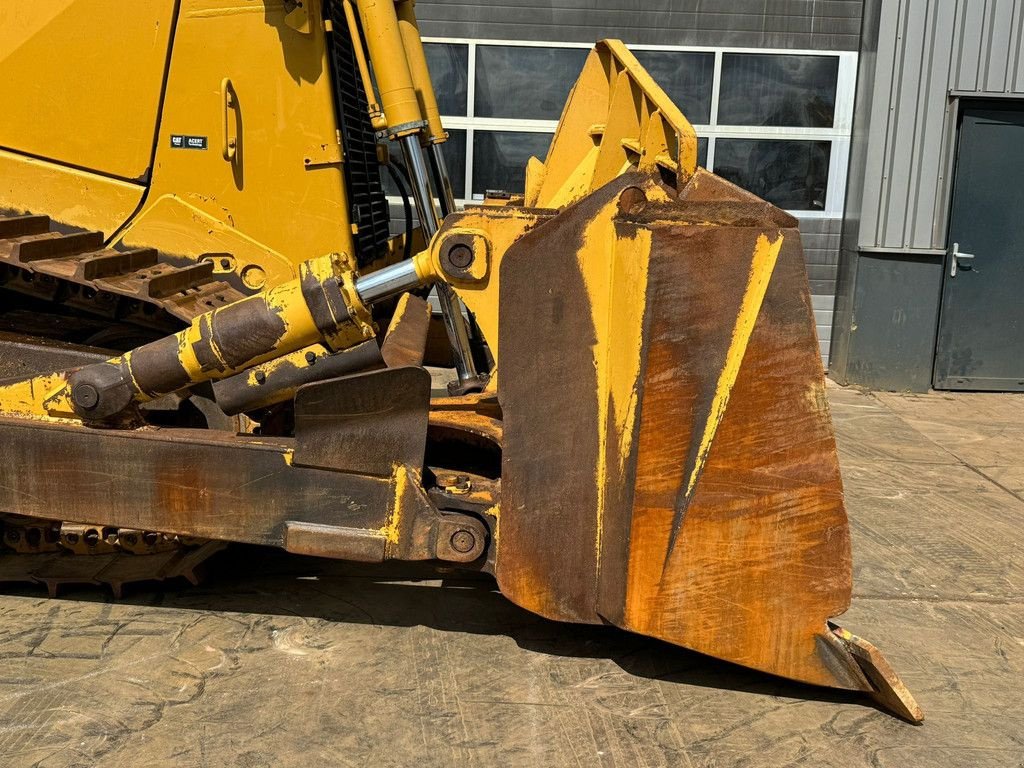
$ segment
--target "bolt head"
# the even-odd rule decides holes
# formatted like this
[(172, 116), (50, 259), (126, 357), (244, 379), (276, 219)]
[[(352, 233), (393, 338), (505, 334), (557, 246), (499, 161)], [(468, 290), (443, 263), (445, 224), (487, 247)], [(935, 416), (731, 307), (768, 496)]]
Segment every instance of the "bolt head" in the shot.
[(463, 530), (459, 530), (452, 535), (450, 541), (452, 548), (457, 552), (464, 554), (471, 552), (474, 548), (476, 544), (475, 536), (469, 531)]
[(450, 263), (457, 269), (467, 269), (473, 262), (475, 257), (472, 248), (465, 244), (459, 243), (451, 247), (448, 252), (448, 258)]
[(98, 390), (92, 385), (87, 383), (83, 383), (72, 387), (71, 398), (74, 405), (84, 410), (93, 410), (98, 406), (100, 398)]

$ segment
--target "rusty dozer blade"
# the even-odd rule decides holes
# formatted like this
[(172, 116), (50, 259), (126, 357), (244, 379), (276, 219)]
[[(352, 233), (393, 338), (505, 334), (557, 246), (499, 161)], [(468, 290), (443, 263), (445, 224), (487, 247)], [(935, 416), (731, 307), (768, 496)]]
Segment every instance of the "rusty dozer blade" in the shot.
[(504, 416), (502, 498), (495, 567), (501, 591), (521, 606), (555, 620), (613, 624), (760, 671), (808, 683), (870, 693), (887, 708), (910, 721), (922, 720), (920, 708), (875, 648), (828, 622), (848, 608), (851, 592), (851, 540), (797, 220), (706, 171), (697, 170), (678, 194), (647, 174), (626, 173), (532, 229), (504, 254), (500, 271), (499, 395)]
[[(891, 711), (915, 723), (923, 719), (919, 707), (875, 647), (829, 622), (848, 608), (852, 594), (850, 532), (797, 219), (697, 166), (694, 128), (620, 41), (604, 41), (593, 50), (567, 104), (546, 160), (530, 160), (522, 205), (474, 208), (448, 218), (431, 247), (491, 344), (497, 348), (497, 392), (503, 419), (501, 496), (492, 564), (502, 593), (521, 606), (554, 620), (612, 624), (760, 671), (811, 684), (866, 692)], [(479, 271), (471, 276), (446, 265), (445, 254), (477, 242)]]

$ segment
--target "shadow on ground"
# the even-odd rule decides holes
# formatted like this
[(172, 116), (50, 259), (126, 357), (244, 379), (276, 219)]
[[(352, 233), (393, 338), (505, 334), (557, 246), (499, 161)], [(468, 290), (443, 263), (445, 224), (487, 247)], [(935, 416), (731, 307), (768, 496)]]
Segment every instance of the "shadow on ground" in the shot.
[[(401, 627), (422, 626), (445, 632), (508, 637), (524, 650), (560, 657), (610, 660), (628, 674), (647, 679), (800, 700), (858, 704), (881, 710), (872, 699), (862, 694), (801, 684), (752, 670), (673, 645), (608, 626), (564, 624), (536, 616), (502, 597), (493, 578), (486, 574), (460, 571), (431, 563), (358, 564), (293, 555), (275, 549), (235, 545), (212, 560), (207, 580), (197, 588), (181, 580), (159, 584), (127, 586), (121, 604), (231, 614), (292, 616), (341, 624)], [(62, 587), (61, 600), (110, 603), (114, 598), (105, 590), (88, 586)], [(10, 585), (5, 594), (39, 596), (40, 590)]]

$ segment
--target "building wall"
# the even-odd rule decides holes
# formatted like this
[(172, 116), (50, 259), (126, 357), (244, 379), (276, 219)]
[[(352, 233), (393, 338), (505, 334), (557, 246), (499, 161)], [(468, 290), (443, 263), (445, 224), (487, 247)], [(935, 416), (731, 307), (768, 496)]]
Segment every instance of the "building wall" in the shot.
[[(479, 196), (482, 173), (474, 180), (474, 164), (480, 165), (483, 150), (490, 156), (503, 153), (513, 166), (521, 162), (510, 141), (507, 147), (481, 147), (479, 141), (484, 131), (504, 131), (508, 140), (518, 131), (524, 145), (536, 143), (528, 138), (553, 131), (558, 114), (530, 114), (527, 106), (498, 118), (475, 112), (473, 87), (480, 46), (523, 43), (551, 48), (575, 48), (581, 54), (595, 41), (609, 36), (625, 40), (638, 54), (662, 52), (699, 53), (715, 63), (707, 68), (709, 105), (707, 110), (673, 94), (702, 137), (701, 163), (728, 177), (730, 163), (754, 162), (736, 154), (737, 144), (748, 138), (806, 142), (790, 146), (809, 146), (812, 141), (827, 142), (828, 173), (827, 196), (818, 210), (802, 210), (813, 206), (784, 205), (800, 219), (823, 359), (828, 361), (839, 250), (839, 238), (853, 110), (862, 0), (532, 0), (526, 8), (524, 4), (458, 0), (419, 0), (417, 11), (435, 75), (451, 66), (452, 52), (443, 57), (441, 48), (469, 44), (469, 99), (456, 99), (444, 119), (454, 138), (450, 163), (460, 176), (456, 183), (465, 202)], [(825, 54), (838, 59), (834, 122), (828, 126), (733, 125), (719, 106), (724, 56), (765, 50), (778, 54)], [(549, 69), (537, 71), (534, 82), (555, 78), (562, 68), (554, 60)], [(781, 152), (775, 162), (793, 165), (792, 172), (799, 177), (801, 158), (787, 159)], [(438, 91), (451, 94), (454, 81), (443, 75)], [(560, 101), (561, 94), (537, 93), (536, 100)], [(671, 70), (654, 73), (662, 83)]]
[(836, 288), (842, 220), (837, 218), (805, 218), (800, 221), (801, 238), (803, 245), (817, 332), (822, 353), (823, 361), (827, 364), (830, 352), (830, 341), (833, 322), (834, 300)]
[(839, 287), (834, 313), (832, 372), (838, 380), (877, 388), (924, 390), (930, 385), (944, 262), (959, 110), (963, 99), (1024, 97), (1024, 4), (1015, 0), (870, 0), (865, 3), (865, 20), (846, 210), (840, 262)]
[(833, 50), (858, 50), (862, 0), (532, 0), (528, 5), (512, 2), (495, 3), (487, 0), (420, 0), (416, 9), (426, 36), (518, 40), (559, 40), (590, 43), (605, 37), (622, 38), (626, 43)]

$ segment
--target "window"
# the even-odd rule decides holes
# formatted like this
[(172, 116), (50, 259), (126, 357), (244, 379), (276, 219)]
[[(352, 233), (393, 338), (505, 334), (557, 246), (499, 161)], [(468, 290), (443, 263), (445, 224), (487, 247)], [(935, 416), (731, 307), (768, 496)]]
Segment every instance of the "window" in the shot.
[(570, 90), (580, 75), (589, 50), (578, 48), (563, 48), (479, 45), (476, 50), (475, 93), (475, 117), (545, 120), (559, 120)]
[(762, 54), (728, 54), (723, 55), (718, 124), (754, 126), (833, 127), (839, 59), (834, 56), (813, 56)]
[(635, 54), (638, 60), (682, 111), (692, 124), (706, 124), (710, 122), (715, 62), (715, 54), (703, 53), (651, 50), (635, 50)]
[(793, 210), (821, 211), (825, 209), (830, 156), (830, 141), (816, 141), (746, 139), (717, 139), (715, 173), (781, 208)]
[(442, 151), (447, 168), (452, 181), (453, 192), (457, 199), (464, 199), (466, 195), (466, 170), (467, 134), (466, 130), (448, 129), (449, 139), (442, 146)]
[(518, 193), (523, 191), (525, 184), (525, 168), (529, 158), (535, 156), (543, 159), (546, 155), (554, 134), (535, 132), (476, 131), (474, 142), (473, 190), (474, 198), (483, 196), (487, 191), (496, 190)]
[[(629, 46), (637, 58), (698, 129), (698, 163), (781, 207), (805, 215), (841, 216), (851, 129), (857, 54), (850, 52), (782, 51), (658, 46)], [(516, 194), (524, 192), (525, 167), (531, 155), (544, 159), (565, 103), (592, 47), (586, 44), (427, 39), (426, 50), (444, 122), (452, 137), (444, 149), (456, 194), (460, 200), (481, 200), (487, 190), (501, 190)]]
[(468, 66), (469, 46), (464, 44), (430, 43), (424, 45), (427, 62), (441, 115), (466, 116), (468, 104)]

